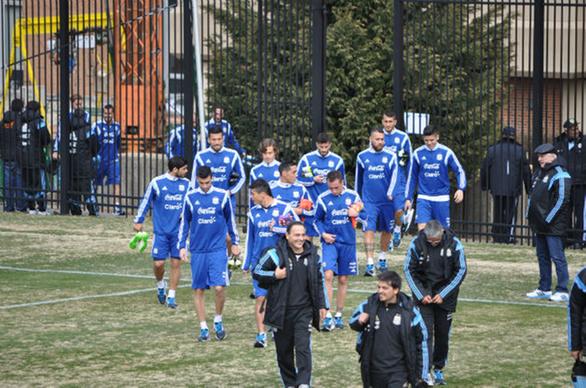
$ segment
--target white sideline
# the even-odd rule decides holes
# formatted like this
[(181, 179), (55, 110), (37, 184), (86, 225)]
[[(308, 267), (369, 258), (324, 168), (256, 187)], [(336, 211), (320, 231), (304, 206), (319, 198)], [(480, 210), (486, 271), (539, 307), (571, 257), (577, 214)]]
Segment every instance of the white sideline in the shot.
[[(36, 273), (54, 273), (73, 274), (97, 276), (107, 276), (146, 279), (153, 279), (153, 275), (142, 275), (114, 273), (68, 270), (59, 270), (39, 269), (23, 268), (0, 265), (0, 270), (27, 272)], [(137, 294), (154, 290), (154, 288), (143, 289), (114, 293), (83, 296), (44, 301), (34, 302), (14, 305), (0, 306), (0, 310), (41, 305), (100, 298)], [(551, 308), (566, 308), (567, 304), (553, 304), (529, 302), (498, 300), (469, 298), (461, 297), (457, 300), (465, 302), (492, 304), (524, 306)], [(351, 293), (364, 294), (370, 294), (375, 292), (374, 288), (371, 290), (353, 289), (346, 290)], [(231, 282), (231, 285), (246, 286), (250, 286), (252, 283), (244, 282)], [(190, 287), (188, 285), (183, 285), (178, 288)]]

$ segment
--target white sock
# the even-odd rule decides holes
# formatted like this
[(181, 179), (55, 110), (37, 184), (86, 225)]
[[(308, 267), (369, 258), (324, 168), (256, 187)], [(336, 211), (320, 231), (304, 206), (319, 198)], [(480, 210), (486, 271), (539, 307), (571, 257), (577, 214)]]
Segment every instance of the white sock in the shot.
[(168, 297), (171, 298), (175, 298), (175, 292), (177, 291), (170, 289), (169, 289), (168, 293)]
[(342, 317), (342, 312), (339, 312), (339, 311), (335, 313), (335, 317), (337, 318)]
[(266, 332), (260, 332), (258, 333), (261, 337), (262, 336), (266, 337)]
[(326, 318), (332, 318), (331, 312), (329, 310), (326, 314)]
[(382, 251), (380, 252), (379, 252), (378, 256), (378, 260), (381, 261), (386, 261), (387, 259), (386, 254), (387, 253)]
[(206, 321), (200, 321), (200, 328), (203, 329), (207, 329), (208, 327)]
[(165, 280), (161, 280), (157, 282), (157, 288), (166, 288), (166, 285)]
[(218, 315), (216, 314), (214, 318), (214, 323), (222, 322), (222, 315)]
[(373, 265), (374, 263), (374, 261), (372, 257), (367, 257), (367, 265)]
[(400, 233), (401, 231), (401, 226), (397, 226), (397, 224), (394, 228), (394, 232), (396, 233)]

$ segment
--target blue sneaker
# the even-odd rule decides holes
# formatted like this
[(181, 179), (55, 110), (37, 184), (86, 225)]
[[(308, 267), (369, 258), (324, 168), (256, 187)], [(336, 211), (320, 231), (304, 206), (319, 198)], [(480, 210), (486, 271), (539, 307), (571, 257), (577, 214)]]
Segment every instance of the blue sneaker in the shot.
[(434, 373), (435, 385), (447, 385), (447, 383), (445, 380), (442, 370), (438, 369), (434, 369)]
[(200, 328), (200, 334), (198, 338), (198, 342), (204, 342), (209, 341), (210, 337), (208, 328)]
[(267, 340), (266, 333), (258, 333), (255, 340), (254, 347), (257, 348), (263, 348), (267, 347)]
[(175, 301), (175, 297), (168, 297), (166, 301), (167, 307), (174, 309), (178, 308), (177, 307), (177, 305)]
[(374, 277), (375, 273), (375, 269), (373, 264), (367, 264), (364, 274), (365, 277)]
[(344, 328), (344, 324), (342, 316), (336, 316), (334, 317), (335, 327), (337, 329), (342, 329)]
[(381, 272), (387, 271), (388, 269), (387, 260), (379, 260), (377, 266), (377, 270)]
[(333, 318), (331, 317), (326, 317), (323, 322), (322, 330), (328, 332), (330, 332), (334, 330), (336, 326)]
[(393, 240), (392, 238), (393, 246), (396, 248), (400, 246), (401, 242), (401, 232), (394, 232), (393, 235)]
[(214, 325), (215, 336), (218, 341), (221, 341), (225, 339), (227, 335), (227, 334), (224, 328), (222, 321), (218, 322), (215, 322)]
[(157, 297), (160, 304), (165, 304), (166, 300), (166, 297), (165, 288), (158, 288), (157, 291)]

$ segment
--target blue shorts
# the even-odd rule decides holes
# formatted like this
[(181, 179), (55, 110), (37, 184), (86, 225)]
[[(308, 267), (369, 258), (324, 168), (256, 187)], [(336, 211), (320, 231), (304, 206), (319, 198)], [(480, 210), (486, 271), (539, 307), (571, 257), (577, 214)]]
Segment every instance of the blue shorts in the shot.
[(336, 275), (356, 275), (358, 272), (356, 254), (356, 246), (352, 245), (335, 243), (333, 244), (328, 244), (322, 241), (322, 252), (323, 260), (325, 264), (324, 271), (332, 270)]
[(172, 258), (179, 259), (178, 237), (175, 233), (175, 235), (155, 234), (153, 240), (152, 256), (154, 260), (165, 260), (170, 257)]
[(437, 220), (446, 228), (450, 227), (450, 201), (431, 201), (418, 198), (416, 202), (416, 208), (415, 221), (417, 224), (426, 223), (432, 220)]
[(384, 204), (364, 203), (364, 210), (367, 215), (367, 220), (366, 225), (362, 227), (364, 231), (369, 231), (390, 232), (394, 224), (394, 208), (393, 204), (389, 202)]
[(229, 285), (228, 272), (228, 257), (225, 249), (222, 250), (203, 253), (191, 253), (191, 262), (192, 284), (192, 289), (207, 289), (216, 286), (225, 286)]
[(120, 184), (121, 181), (120, 176), (120, 163), (119, 159), (109, 161), (107, 160), (102, 160), (97, 170), (96, 179), (96, 185), (103, 185), (105, 177), (106, 179), (105, 184), (109, 185), (116, 184)]
[(260, 287), (258, 281), (254, 279), (252, 280), (253, 286), (253, 292), (256, 298), (261, 297), (266, 297), (268, 290)]
[(393, 198), (392, 203), (393, 201), (394, 212), (398, 211), (399, 210), (403, 210), (405, 206), (405, 194), (406, 188), (404, 184), (400, 185), (398, 184), (395, 188), (394, 192), (393, 193)]

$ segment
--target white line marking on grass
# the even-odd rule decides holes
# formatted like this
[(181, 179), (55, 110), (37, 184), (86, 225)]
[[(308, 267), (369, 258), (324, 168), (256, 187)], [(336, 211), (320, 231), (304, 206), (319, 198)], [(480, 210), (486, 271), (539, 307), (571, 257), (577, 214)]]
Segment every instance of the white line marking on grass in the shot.
[[(107, 276), (146, 279), (153, 279), (154, 276), (116, 273), (94, 272), (87, 271), (67, 270), (32, 269), (7, 266), (0, 265), (0, 270), (6, 270), (26, 272), (37, 273), (56, 273), (73, 274), (99, 276)], [(508, 305), (526, 306), (533, 307), (556, 308), (566, 308), (566, 304), (553, 304), (529, 302), (498, 300), (487, 299), (461, 298), (457, 299), (463, 302)], [(360, 294), (370, 294), (375, 292), (375, 290), (351, 289), (347, 289), (348, 292)], [(244, 286), (250, 286), (251, 282), (231, 282), (231, 285)], [(114, 296), (119, 296), (116, 294), (104, 294), (104, 296), (99, 296), (78, 297), (83, 299), (88, 298)], [(78, 300), (80, 299), (62, 299), (62, 301)], [(0, 309), (10, 308), (10, 306), (0, 306)], [(132, 293), (146, 292), (143, 290), (138, 290)], [(36, 304), (24, 304), (23, 307)], [(39, 304), (46, 304), (48, 303), (36, 302)], [(183, 278), (181, 281), (190, 281)], [(22, 305), (12, 305), (19, 307)], [(186, 285), (179, 287), (188, 287)], [(126, 296), (131, 294), (122, 294)]]
[[(4, 306), (0, 306), (0, 310), (5, 310), (19, 308), (61, 303), (91, 299), (105, 298), (110, 297), (121, 296), (125, 296), (137, 294), (147, 292), (155, 291), (155, 287), (148, 288), (114, 293), (104, 294), (90, 295), (74, 297), (58, 299), (42, 301), (27, 303), (11, 305)], [(178, 286), (178, 288), (190, 287), (188, 285)]]

